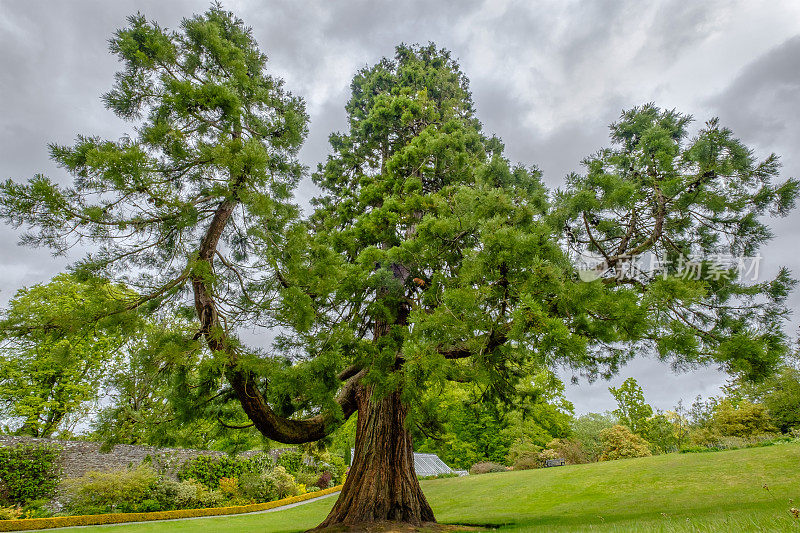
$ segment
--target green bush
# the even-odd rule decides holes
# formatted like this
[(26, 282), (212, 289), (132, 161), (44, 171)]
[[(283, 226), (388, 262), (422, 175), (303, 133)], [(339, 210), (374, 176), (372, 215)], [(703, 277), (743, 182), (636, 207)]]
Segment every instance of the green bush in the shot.
[(571, 439), (579, 443), (586, 455), (586, 462), (595, 462), (599, 460), (603, 452), (604, 445), (600, 437), (601, 432), (612, 427), (616, 424), (616, 419), (612, 416), (596, 413), (590, 413), (577, 417), (572, 424), (572, 432)]
[(645, 439), (631, 432), (628, 427), (620, 425), (616, 425), (611, 428), (601, 431), (600, 438), (604, 446), (600, 461), (614, 460), (623, 458), (642, 457), (651, 456), (650, 445)]
[(470, 468), (469, 472), (474, 475), (478, 474), (482, 474), (498, 472), (504, 472), (508, 469), (503, 465), (497, 463), (489, 462), (481, 462), (475, 464)]
[(344, 475), (347, 470), (347, 466), (344, 458), (337, 455), (331, 455), (323, 458), (325, 462), (321, 465), (323, 473), (325, 471), (330, 472), (332, 479), (332, 484), (335, 485), (343, 482)]
[(537, 455), (525, 455), (520, 457), (514, 462), (513, 466), (514, 470), (527, 470), (539, 468), (543, 465)]
[(791, 442), (793, 439), (790, 435), (784, 436), (768, 433), (753, 436), (746, 438), (734, 436), (723, 436), (707, 432), (699, 432), (693, 434), (695, 437), (688, 446), (685, 446), (679, 450), (683, 453), (691, 453), (727, 450), (767, 446), (784, 442)]
[(270, 474), (268, 474), (274, 484), (277, 497), (278, 499), (298, 495), (300, 492), (297, 486), (295, 479), (282, 465), (277, 465)]
[(61, 473), (60, 460), (61, 447), (49, 445), (16, 445), (18, 446), (0, 447), (0, 505), (5, 504), (23, 505), (32, 501), (51, 497), (58, 485)]
[(651, 452), (655, 454), (668, 453), (677, 450), (678, 440), (675, 431), (675, 427), (669, 419), (661, 412), (644, 421), (640, 435), (651, 444)]
[(776, 430), (764, 405), (752, 403), (744, 399), (736, 405), (730, 399), (725, 399), (715, 407), (712, 418), (708, 428), (713, 432), (723, 436), (747, 438), (757, 435), (775, 432)]
[(202, 484), (193, 480), (176, 481), (158, 476), (152, 468), (142, 465), (134, 469), (115, 470), (104, 472), (90, 472), (80, 478), (66, 480), (63, 485), (65, 509), (72, 514), (100, 514), (112, 512), (151, 512), (181, 509), (191, 509), (221, 506), (225, 498), (221, 492), (210, 490)]
[(227, 499), (233, 500), (241, 496), (241, 491), (239, 486), (239, 482), (238, 478), (230, 478), (224, 477), (220, 479), (219, 489), (222, 493)]
[(277, 490), (273, 476), (267, 472), (250, 472), (242, 475), (239, 481), (239, 488), (243, 496), (258, 503), (267, 502), (278, 499)]
[(63, 483), (66, 510), (72, 514), (96, 514), (110, 512), (140, 512), (160, 510), (158, 500), (154, 499), (158, 478), (155, 471), (145, 465), (134, 469), (114, 470), (102, 472), (89, 472), (80, 478), (68, 479)]
[(526, 470), (544, 467), (547, 460), (561, 459), (562, 457), (557, 450), (547, 448), (536, 454), (528, 454), (520, 456), (515, 462), (513, 466), (514, 470)]
[(0, 521), (5, 520), (14, 520), (19, 519), (23, 517), (23, 511), (20, 507), (14, 506), (4, 507), (0, 506)]
[(282, 466), (288, 472), (294, 475), (300, 472), (303, 467), (303, 453), (296, 451), (286, 451), (277, 460), (277, 465)]
[(283, 466), (278, 465), (270, 472), (252, 472), (244, 474), (239, 481), (239, 489), (244, 497), (260, 503), (297, 495), (301, 492), (294, 477)]
[(508, 464), (515, 465), (519, 463), (527, 463), (535, 459), (543, 448), (533, 442), (529, 439), (523, 438), (515, 440), (513, 444), (509, 447), (509, 451), (506, 458)]
[(178, 479), (182, 480), (193, 479), (202, 484), (211, 490), (218, 489), (221, 478), (238, 478), (246, 472), (250, 471), (253, 467), (253, 463), (246, 459), (235, 458), (227, 456), (218, 457), (206, 456), (197, 456), (183, 463), (177, 473)]
[(307, 486), (316, 485), (319, 478), (319, 474), (313, 471), (308, 470), (304, 470), (299, 472), (294, 475), (296, 484), (302, 484)]
[(572, 438), (566, 439), (555, 439), (548, 443), (547, 448), (557, 451), (558, 457), (564, 458), (567, 464), (585, 464), (598, 459), (588, 452), (582, 443)]
[(224, 498), (221, 492), (210, 490), (204, 485), (193, 480), (184, 480), (177, 484), (177, 491), (174, 500), (175, 508), (180, 509), (189, 509), (213, 507), (220, 506), (223, 502)]
[(245, 470), (247, 472), (268, 472), (272, 470), (276, 464), (274, 458), (267, 453), (262, 452), (252, 456), (248, 459), (245, 460), (247, 464)]

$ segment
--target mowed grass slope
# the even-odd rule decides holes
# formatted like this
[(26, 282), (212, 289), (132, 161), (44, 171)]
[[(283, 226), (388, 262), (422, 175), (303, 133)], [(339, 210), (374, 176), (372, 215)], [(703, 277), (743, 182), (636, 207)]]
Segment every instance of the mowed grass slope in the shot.
[[(504, 531), (537, 531), (546, 532), (587, 531), (800, 531), (800, 522), (789, 514), (790, 507), (800, 507), (800, 444), (787, 444), (761, 448), (698, 454), (674, 454), (593, 464), (425, 481), (423, 488), (440, 522), (495, 526)], [(292, 532), (305, 530), (321, 522), (335, 501), (335, 497), (275, 513), (83, 529), (105, 533), (208, 532)]]

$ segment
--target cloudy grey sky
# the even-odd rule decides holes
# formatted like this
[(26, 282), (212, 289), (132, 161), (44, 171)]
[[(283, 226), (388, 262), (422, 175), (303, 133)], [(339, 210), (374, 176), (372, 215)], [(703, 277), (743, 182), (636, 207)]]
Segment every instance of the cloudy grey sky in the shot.
[[(520, 2), (496, 0), (428, 1), (311, 1), (229, 0), (224, 4), (251, 25), (263, 50), (270, 56), (272, 73), (284, 78), (289, 89), (307, 100), (312, 129), (301, 156), (312, 167), (326, 156), (328, 133), (345, 127), (344, 107), (352, 74), (359, 68), (393, 53), (395, 44), (433, 41), (452, 50), (470, 79), (477, 110), (486, 130), (502, 137), (512, 160), (541, 167), (550, 186), (557, 187), (585, 156), (607, 144), (607, 126), (623, 109), (650, 101), (694, 115), (700, 123), (715, 115), (762, 156), (774, 151), (782, 156), (785, 177), (800, 175), (800, 2), (792, 0), (687, 2), (682, 0), (640, 1), (585, 0)], [(99, 96), (110, 88), (117, 63), (107, 52), (107, 38), (136, 10), (168, 27), (176, 27), (180, 18), (208, 8), (207, 1), (92, 1), (0, 0), (0, 178), (26, 179), (39, 172), (64, 180), (47, 158), (47, 142), (70, 143), (78, 133), (117, 138), (127, 127), (102, 107)], [(599, 411), (615, 407), (606, 387), (632, 375), (640, 381), (651, 404), (666, 410), (679, 400), (715, 394), (726, 377), (711, 369), (676, 375), (658, 362), (642, 359), (634, 361), (611, 383), (568, 385), (568, 397), (580, 412)], [(6, 302), (19, 287), (47, 280), (65, 267), (66, 260), (52, 258), (47, 251), (16, 247), (17, 232), (0, 225), (0, 302)], [(763, 253), (762, 270), (768, 274), (785, 264), (800, 276), (800, 211), (774, 223), (776, 237)], [(298, 193), (306, 198), (313, 194), (313, 185), (304, 182)], [(800, 306), (800, 297), (793, 295), (792, 307)], [(797, 317), (786, 328), (794, 334)]]

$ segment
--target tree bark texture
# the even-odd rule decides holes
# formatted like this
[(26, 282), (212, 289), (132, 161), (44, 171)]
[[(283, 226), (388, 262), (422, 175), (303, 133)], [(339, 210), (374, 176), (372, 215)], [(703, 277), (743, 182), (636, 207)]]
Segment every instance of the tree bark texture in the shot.
[(356, 396), (358, 413), (354, 459), (342, 491), (334, 507), (324, 522), (317, 527), (324, 528), (339, 525), (351, 526), (364, 523), (388, 521), (409, 523), (415, 525), (435, 521), (433, 512), (421, 490), (414, 468), (412, 438), (405, 426), (407, 407), (401, 403), (399, 391), (376, 400), (372, 396), (373, 388), (368, 386), (359, 386)]

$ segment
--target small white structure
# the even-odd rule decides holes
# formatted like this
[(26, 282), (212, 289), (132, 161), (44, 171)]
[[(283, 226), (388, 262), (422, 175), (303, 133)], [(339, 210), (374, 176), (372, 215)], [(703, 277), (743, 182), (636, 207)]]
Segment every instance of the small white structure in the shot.
[(452, 469), (441, 460), (436, 454), (424, 453), (414, 453), (414, 466), (416, 474), (422, 477), (435, 476), (441, 474), (451, 474), (455, 473)]
[[(441, 474), (456, 474), (460, 476), (467, 475), (467, 471), (456, 471), (452, 469), (435, 454), (425, 453), (418, 453), (414, 452), (414, 466), (417, 476), (424, 477), (435, 476)], [(354, 449), (351, 449), (351, 457), (355, 455)]]

